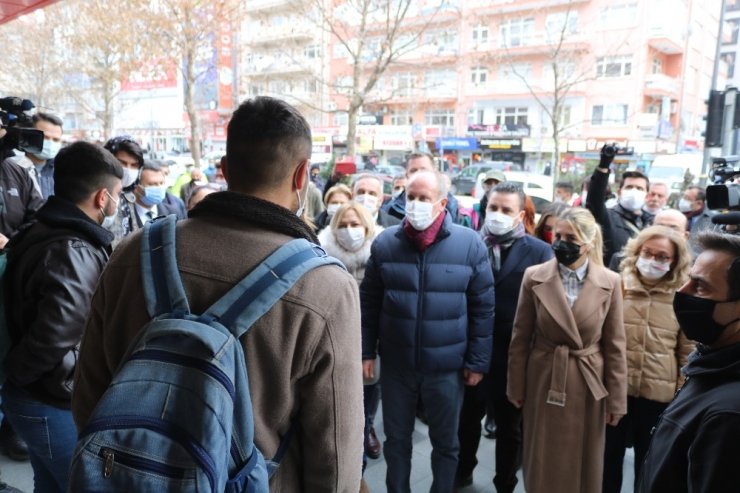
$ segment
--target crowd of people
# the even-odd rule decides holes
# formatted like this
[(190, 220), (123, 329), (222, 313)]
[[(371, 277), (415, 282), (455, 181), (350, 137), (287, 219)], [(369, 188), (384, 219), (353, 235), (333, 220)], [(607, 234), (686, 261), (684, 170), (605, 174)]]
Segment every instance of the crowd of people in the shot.
[[(605, 152), (578, 196), (568, 182), (555, 184), (556, 201), (536, 219), (532, 200), (497, 170), (484, 176), (479, 225), (463, 226), (447, 177), (437, 171), (431, 154), (412, 153), (406, 162), (406, 173), (393, 179), (391, 197), (385, 197), (383, 179), (367, 172), (355, 176), (350, 183), (326, 182), (311, 161), (311, 128), (295, 108), (275, 98), (259, 97), (243, 102), (229, 121), (226, 154), (210, 182), (199, 168), (169, 182), (166, 162), (147, 159), (140, 145), (127, 135), (112, 138), (102, 146), (79, 141), (61, 148), (62, 120), (37, 112), (33, 124), (45, 134), (43, 153), (1, 156), (0, 246), (8, 259), (3, 278), (6, 331), (1, 435), (30, 457), (36, 492), (76, 491), (69, 472), (78, 440), (140, 331), (150, 319), (142, 282), (142, 230), (162, 215), (177, 216), (177, 265), (192, 312), (201, 314), (282, 245), (298, 237), (315, 243), (345, 266), (324, 266), (304, 274), (241, 340), (246, 359), (254, 418), (255, 443), (265, 457), (285, 456), (270, 480), (270, 491), (369, 491), (362, 477), (369, 460), (385, 459), (387, 492), (411, 492), (412, 434), (419, 414), (429, 426), (433, 493), (465, 491), (480, 460), (494, 465), (493, 489), (513, 493), (520, 468), (526, 492), (620, 492), (625, 449), (634, 446), (635, 492), (727, 492), (740, 490), (740, 474), (733, 464), (740, 455), (740, 236), (713, 230), (704, 189), (691, 185), (674, 208), (668, 208), (668, 188), (635, 170), (621, 173), (612, 205), (606, 195), (614, 157)], [(482, 434), (496, 439), (495, 458), (477, 454)], [(117, 458), (101, 455), (100, 473), (110, 475)], [(382, 404), (384, 442), (375, 429), (376, 413)], [(5, 484), (0, 491), (18, 491)]]

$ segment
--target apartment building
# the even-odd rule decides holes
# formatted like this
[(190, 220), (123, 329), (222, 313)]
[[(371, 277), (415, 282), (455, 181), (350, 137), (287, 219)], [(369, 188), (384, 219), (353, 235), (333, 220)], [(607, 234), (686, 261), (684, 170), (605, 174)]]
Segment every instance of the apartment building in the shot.
[[(714, 58), (721, 0), (428, 0), (413, 2), (396, 40), (409, 48), (385, 70), (365, 102), (357, 131), (358, 154), (374, 153), (386, 159), (416, 148), (446, 154), (452, 161), (468, 161), (479, 158), (512, 161), (534, 171), (555, 160), (553, 135), (557, 134), (561, 161), (569, 165), (594, 156), (605, 142), (615, 142), (635, 148), (634, 165), (649, 163), (656, 153), (699, 151)], [(315, 127), (334, 136), (335, 144), (346, 138), (348, 96), (335, 88), (352, 82), (354, 63), (336, 37), (327, 35), (311, 21), (295, 12), (295, 3), (288, 0), (259, 0), (250, 2), (242, 41), (242, 93), (292, 97), (304, 110)], [(377, 22), (365, 35), (366, 56), (360, 61), (366, 78), (373, 67), (373, 57), (387, 39), (387, 29)], [(557, 102), (558, 116), (554, 126), (551, 115)]]

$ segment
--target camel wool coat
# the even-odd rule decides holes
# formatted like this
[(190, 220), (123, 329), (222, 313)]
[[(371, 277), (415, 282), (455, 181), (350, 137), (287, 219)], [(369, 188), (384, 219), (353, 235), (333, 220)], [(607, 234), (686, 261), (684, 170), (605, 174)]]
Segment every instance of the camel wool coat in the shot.
[(590, 261), (582, 290), (572, 309), (568, 304), (556, 259), (531, 267), (524, 274), (509, 354), (507, 396), (512, 400), (523, 400), (523, 474), (527, 493), (591, 493), (601, 491), (602, 483), (606, 412), (623, 415), (627, 412), (627, 382), (626, 349), (620, 276)]

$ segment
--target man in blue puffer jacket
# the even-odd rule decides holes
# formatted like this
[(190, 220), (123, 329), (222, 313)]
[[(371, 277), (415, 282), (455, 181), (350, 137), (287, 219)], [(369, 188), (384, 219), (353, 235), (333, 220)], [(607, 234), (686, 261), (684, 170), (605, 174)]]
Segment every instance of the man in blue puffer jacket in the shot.
[(416, 399), (421, 398), (426, 411), (432, 445), (433, 492), (448, 493), (453, 490), (459, 450), (458, 425), (464, 385), (477, 385), (489, 368), (492, 339), (494, 298), (493, 277), (484, 243), (474, 231), (454, 224), (446, 211), (447, 185), (437, 172), (420, 171), (414, 174), (407, 186), (406, 217), (401, 225), (388, 228), (374, 241), (361, 288), (363, 355), (363, 371), (368, 379), (373, 375), (376, 352), (380, 353), (382, 362), (381, 381), (385, 437), (384, 451), (387, 467), (386, 484), (389, 492), (411, 492), (409, 483)]

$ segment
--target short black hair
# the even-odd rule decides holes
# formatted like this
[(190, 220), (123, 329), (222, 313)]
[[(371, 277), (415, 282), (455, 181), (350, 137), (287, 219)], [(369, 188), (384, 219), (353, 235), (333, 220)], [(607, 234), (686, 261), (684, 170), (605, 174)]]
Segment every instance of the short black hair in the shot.
[(241, 189), (248, 190), (273, 187), (281, 183), (288, 175), (292, 174), (298, 162), (311, 158), (312, 142), (310, 126), (297, 109), (284, 101), (270, 97), (261, 96), (244, 101), (233, 114), (227, 128), (226, 159), (227, 159), (229, 183)]
[(148, 160), (144, 160), (144, 162), (141, 168), (141, 171), (147, 170), (151, 171), (160, 172), (162, 171), (162, 162), (157, 160), (152, 160), (146, 159)]
[(572, 194), (574, 190), (573, 184), (569, 182), (563, 181), (555, 183), (555, 188), (558, 189), (558, 188), (566, 190), (568, 193)]
[(80, 203), (89, 198), (91, 194), (102, 188), (113, 189), (116, 179), (120, 180), (123, 176), (123, 169), (119, 161), (107, 150), (97, 145), (83, 141), (79, 141), (62, 148), (55, 158), (54, 179), (54, 191), (56, 196), (76, 204)]
[(511, 182), (501, 182), (492, 188), (489, 192), (489, 197), (494, 192), (498, 193), (507, 194), (517, 194), (519, 197), (520, 207), (520, 211), (524, 210), (526, 198), (526, 196), (521, 186)]
[(139, 167), (142, 167), (144, 163), (144, 152), (140, 145), (129, 135), (122, 135), (110, 139), (103, 145), (114, 157), (117, 152), (122, 151), (132, 155), (137, 159)]
[(36, 112), (32, 117), (32, 122), (34, 126), (40, 121), (45, 121), (57, 126), (63, 127), (63, 123), (62, 119), (55, 115), (50, 113), (42, 112)]
[(735, 258), (727, 272), (727, 278), (730, 300), (740, 300), (740, 236), (731, 234), (715, 232), (704, 232), (698, 236), (697, 241), (701, 251), (711, 250), (725, 252)]
[(695, 190), (697, 191), (695, 200), (699, 200), (704, 201), (706, 200), (706, 193), (705, 188), (702, 187), (697, 185), (691, 185), (687, 187), (687, 190)]
[(637, 178), (644, 179), (646, 183), (646, 191), (648, 190), (650, 185), (648, 177), (640, 171), (625, 171), (622, 175), (619, 185), (619, 191), (623, 188), (625, 180), (628, 178)]

